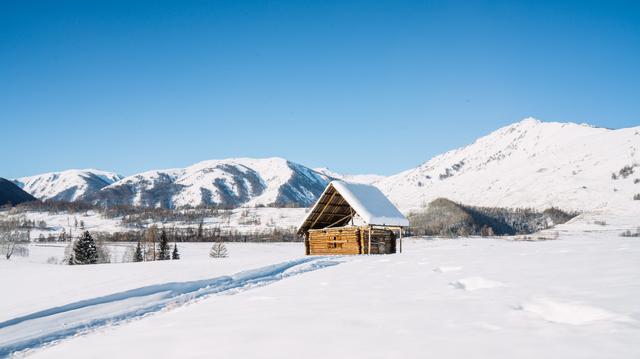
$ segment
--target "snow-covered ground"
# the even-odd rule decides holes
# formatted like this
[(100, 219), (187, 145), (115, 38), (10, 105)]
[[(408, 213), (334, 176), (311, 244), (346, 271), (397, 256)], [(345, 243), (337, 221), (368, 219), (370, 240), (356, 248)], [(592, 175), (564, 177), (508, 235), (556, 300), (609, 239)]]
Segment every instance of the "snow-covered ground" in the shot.
[[(640, 238), (619, 237), (622, 230), (640, 226), (638, 213), (619, 214), (611, 211), (584, 215), (553, 230), (559, 232), (559, 240), (519, 241), (514, 238), (406, 239), (403, 254), (381, 256), (303, 257), (302, 244), (229, 244), (230, 258), (208, 259), (209, 243), (181, 244), (183, 259), (176, 261), (80, 266), (50, 265), (36, 262), (61, 248), (49, 247), (32, 248), (33, 260), (0, 261), (4, 289), (0, 301), (0, 349), (21, 343), (36, 347), (23, 353), (43, 358), (106, 357), (138, 357), (383, 358), (463, 357), (486, 358), (636, 358), (640, 356)], [(61, 340), (45, 347), (36, 346), (37, 340), (57, 337)]]

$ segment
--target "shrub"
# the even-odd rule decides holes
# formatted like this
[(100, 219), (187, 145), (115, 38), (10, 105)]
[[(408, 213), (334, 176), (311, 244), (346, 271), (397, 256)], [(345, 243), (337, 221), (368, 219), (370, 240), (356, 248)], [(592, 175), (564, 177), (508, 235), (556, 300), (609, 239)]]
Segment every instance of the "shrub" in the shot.
[(639, 226), (636, 230), (636, 232), (631, 232), (631, 230), (627, 230), (620, 235), (623, 237), (640, 237), (640, 228)]
[(213, 244), (209, 253), (210, 258), (224, 258), (228, 256), (228, 252), (226, 246), (221, 242), (217, 242)]

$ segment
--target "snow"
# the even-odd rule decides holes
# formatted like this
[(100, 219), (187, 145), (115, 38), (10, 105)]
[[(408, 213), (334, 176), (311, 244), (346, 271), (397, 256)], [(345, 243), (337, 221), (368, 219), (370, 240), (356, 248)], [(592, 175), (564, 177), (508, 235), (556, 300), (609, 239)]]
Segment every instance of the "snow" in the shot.
[(636, 167), (630, 177), (613, 180), (611, 175), (624, 167), (640, 163), (640, 126), (614, 130), (570, 123), (543, 122), (529, 118), (517, 123), (504, 127), (476, 140), (473, 144), (441, 154), (417, 167), (386, 178), (375, 183), (404, 213), (417, 209), (439, 197), (445, 197), (457, 202), (469, 205), (544, 209), (553, 206), (571, 210), (585, 211), (611, 206), (640, 207), (640, 201), (633, 201), (633, 194), (640, 192), (640, 185), (633, 182), (640, 177), (640, 166)]
[(112, 325), (120, 321), (128, 320), (186, 303), (208, 295), (253, 288), (307, 272), (339, 264), (337, 260), (328, 260), (321, 257), (306, 257), (239, 273), (229, 276), (222, 276), (210, 279), (185, 282), (153, 285), (91, 299), (84, 300), (22, 316), (0, 323), (0, 355), (4, 355), (75, 335), (80, 332), (107, 324)]
[[(615, 212), (602, 212), (594, 216), (585, 216), (553, 229), (559, 232), (559, 240), (523, 242), (507, 238), (405, 239), (402, 254), (376, 256), (304, 257), (302, 243), (273, 244), (228, 243), (230, 258), (220, 259), (207, 258), (210, 243), (179, 243), (184, 260), (172, 261), (80, 266), (50, 265), (21, 260), (0, 261), (4, 290), (0, 304), (0, 347), (21, 342), (35, 358), (82, 357), (178, 357), (337, 358), (418, 358), (428, 354), (440, 358), (478, 357), (509, 358), (561, 357), (566, 358), (639, 357), (640, 315), (636, 299), (640, 293), (640, 240), (618, 236), (622, 229), (640, 225), (636, 212), (618, 220)], [(63, 322), (65, 329), (88, 323), (88, 328), (63, 333), (62, 339), (44, 347), (33, 344), (40, 338), (54, 337)], [(43, 247), (39, 250), (59, 253), (61, 248)], [(609, 223), (604, 226), (591, 223), (596, 219)]]
[(484, 289), (495, 288), (504, 286), (504, 284), (499, 282), (480, 277), (471, 277), (457, 280), (450, 283), (453, 287), (464, 290), (469, 291), (480, 289)]
[(458, 271), (462, 269), (462, 267), (456, 266), (442, 266), (433, 269), (434, 272), (443, 273)]
[(360, 216), (362, 220), (368, 224), (375, 225), (402, 226), (408, 226), (409, 222), (404, 216), (382, 193), (379, 189), (371, 185), (343, 182), (345, 181), (332, 181), (331, 183), (334, 187), (356, 212)]
[[(56, 198), (63, 196), (61, 199), (72, 201), (77, 199), (86, 194), (90, 191), (98, 189), (121, 179), (122, 177), (115, 173), (92, 169), (73, 169), (65, 171), (46, 173), (32, 176), (22, 177), (13, 181), (24, 190), (35, 197), (43, 200)], [(73, 192), (66, 195), (69, 191)], [(98, 179), (93, 181), (92, 178)]]
[[(222, 259), (212, 259), (208, 255), (212, 243), (178, 243), (181, 261), (161, 261), (138, 263), (103, 264), (84, 266), (74, 266), (46, 264), (46, 258), (53, 257), (63, 258), (65, 244), (55, 245), (31, 244), (29, 258), (14, 257), (10, 261), (0, 260), (0, 273), (3, 273), (3, 283), (13, 290), (0, 296), (0, 322), (78, 301), (88, 300), (134, 289), (173, 282), (183, 282), (204, 280), (299, 258), (304, 251), (297, 243), (275, 243), (271, 244), (253, 243), (226, 243), (230, 257)], [(108, 246), (112, 251), (115, 246), (134, 246), (134, 243), (121, 243)]]
[[(326, 182), (322, 176), (303, 166), (278, 157), (269, 158), (233, 158), (203, 161), (184, 168), (178, 168), (149, 171), (127, 177), (118, 182), (111, 184), (105, 191), (113, 190), (117, 192), (119, 188), (125, 186), (136, 194), (131, 200), (131, 205), (143, 205), (142, 197), (144, 192), (148, 192), (155, 188), (166, 191), (172, 205), (176, 207), (195, 206), (203, 204), (210, 205), (203, 198), (203, 191), (211, 194), (210, 202), (235, 206), (239, 205), (253, 207), (274, 204), (279, 198), (283, 187), (290, 183), (296, 174), (293, 169), (299, 174), (305, 175), (309, 181), (322, 189)], [(297, 200), (306, 203), (312, 203), (315, 199), (314, 194), (305, 190), (306, 185), (302, 184)], [(172, 183), (171, 189), (167, 189), (167, 183)]]
[(618, 321), (634, 323), (635, 321), (627, 317), (621, 316), (593, 306), (576, 303), (563, 303), (547, 298), (537, 298), (520, 305), (519, 309), (536, 315), (545, 320), (550, 322), (574, 325), (582, 325), (591, 323), (595, 321), (615, 320)]

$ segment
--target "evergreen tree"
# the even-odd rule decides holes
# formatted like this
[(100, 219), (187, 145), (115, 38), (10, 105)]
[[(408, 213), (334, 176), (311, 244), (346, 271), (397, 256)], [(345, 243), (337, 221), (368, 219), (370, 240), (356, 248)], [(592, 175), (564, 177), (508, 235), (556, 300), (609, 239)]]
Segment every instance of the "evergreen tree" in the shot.
[(96, 264), (98, 261), (98, 253), (95, 242), (89, 232), (85, 231), (82, 236), (75, 244), (73, 250), (73, 260), (74, 264)]
[(160, 236), (160, 246), (158, 256), (158, 260), (166, 260), (170, 259), (169, 246), (167, 237), (166, 233), (163, 229)]
[(174, 243), (174, 248), (172, 254), (172, 259), (175, 260), (179, 260), (180, 258), (179, 252), (178, 251), (177, 244)]
[(201, 219), (199, 223), (198, 229), (197, 232), (197, 239), (200, 240), (202, 239), (203, 235), (203, 219)]
[(133, 261), (136, 262), (142, 262), (144, 259), (142, 248), (140, 242), (138, 241), (134, 254)]

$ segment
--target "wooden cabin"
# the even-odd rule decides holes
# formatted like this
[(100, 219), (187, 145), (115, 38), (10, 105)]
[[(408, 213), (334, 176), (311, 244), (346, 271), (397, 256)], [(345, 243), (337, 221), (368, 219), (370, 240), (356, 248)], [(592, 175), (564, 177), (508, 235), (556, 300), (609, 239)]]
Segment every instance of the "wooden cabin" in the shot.
[(340, 181), (331, 181), (310, 211), (299, 228), (298, 235), (304, 237), (306, 255), (349, 254), (388, 254), (402, 251), (402, 234), (403, 228), (408, 226), (408, 221), (400, 212), (384, 195), (379, 189), (372, 185), (351, 183)]

